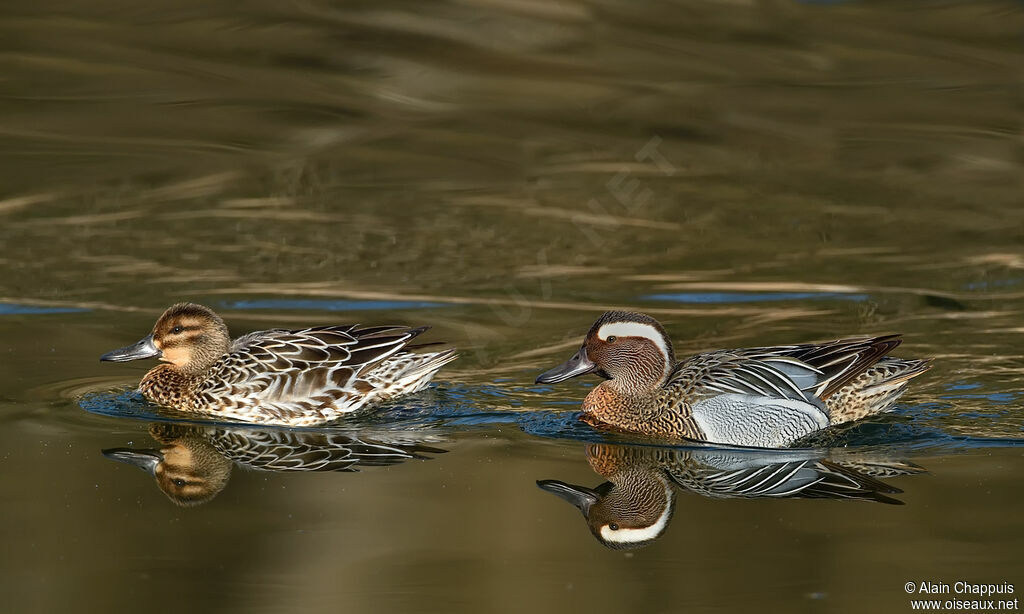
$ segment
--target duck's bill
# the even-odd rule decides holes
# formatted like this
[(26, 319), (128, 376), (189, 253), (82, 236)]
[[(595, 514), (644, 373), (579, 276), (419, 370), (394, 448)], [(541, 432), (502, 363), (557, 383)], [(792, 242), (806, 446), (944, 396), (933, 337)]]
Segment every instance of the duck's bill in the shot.
[(556, 480), (539, 480), (537, 483), (538, 487), (545, 491), (555, 495), (575, 506), (586, 516), (592, 506), (600, 500), (600, 495), (595, 491), (585, 487), (572, 485)]
[(155, 474), (157, 465), (163, 460), (162, 454), (155, 450), (139, 450), (128, 448), (113, 448), (104, 450), (103, 449), (102, 454), (109, 459), (135, 466), (143, 470), (152, 475)]
[(154, 345), (152, 333), (136, 343), (107, 353), (100, 357), (101, 361), (123, 362), (154, 357), (160, 357), (163, 353)]
[(574, 377), (597, 371), (598, 369), (597, 365), (588, 358), (586, 352), (585, 348), (581, 348), (576, 354), (565, 363), (543, 373), (537, 377), (535, 383), (549, 384), (561, 382)]

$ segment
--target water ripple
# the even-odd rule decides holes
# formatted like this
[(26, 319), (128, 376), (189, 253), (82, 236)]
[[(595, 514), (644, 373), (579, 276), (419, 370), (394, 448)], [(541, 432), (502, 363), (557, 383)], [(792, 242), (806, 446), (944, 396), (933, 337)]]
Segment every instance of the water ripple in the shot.
[[(639, 435), (597, 429), (579, 419), (578, 402), (566, 402), (535, 409), (526, 409), (527, 400), (518, 396), (532, 391), (528, 386), (518, 390), (492, 385), (475, 386), (456, 384), (439, 384), (422, 393), (356, 413), (317, 430), (373, 429), (391, 431), (430, 429), (450, 433), (513, 426), (525, 433), (545, 438), (644, 445), (666, 445), (670, 447), (702, 445), (696, 442), (661, 441)], [(936, 448), (948, 450), (998, 446), (1015, 447), (1024, 445), (1024, 437), (1005, 412), (975, 413), (954, 411), (955, 407), (944, 402), (903, 406), (870, 420), (838, 427), (813, 435), (800, 442), (800, 447), (870, 447), (889, 446), (917, 450)], [(151, 421), (228, 424), (153, 406), (134, 391), (89, 392), (79, 399), (80, 407), (90, 413), (111, 417)]]
[(72, 313), (88, 311), (88, 309), (72, 307), (61, 307), (37, 305), (0, 302), (0, 315), (27, 315)]

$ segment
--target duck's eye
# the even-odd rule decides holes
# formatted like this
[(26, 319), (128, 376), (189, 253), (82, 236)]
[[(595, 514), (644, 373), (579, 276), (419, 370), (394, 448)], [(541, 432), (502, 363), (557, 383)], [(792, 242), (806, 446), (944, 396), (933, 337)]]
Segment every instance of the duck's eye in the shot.
[(187, 482), (183, 479), (179, 478), (173, 480), (174, 485), (180, 488), (184, 487)]
[(617, 337), (615, 336), (610, 336), (605, 340), (609, 343), (614, 343), (617, 339)]
[(182, 333), (184, 329), (182, 325), (177, 325), (171, 329), (171, 333), (174, 334), (178, 334)]
[(608, 525), (610, 530), (615, 531), (619, 530), (619, 526), (617, 525), (618, 524), (613, 522)]

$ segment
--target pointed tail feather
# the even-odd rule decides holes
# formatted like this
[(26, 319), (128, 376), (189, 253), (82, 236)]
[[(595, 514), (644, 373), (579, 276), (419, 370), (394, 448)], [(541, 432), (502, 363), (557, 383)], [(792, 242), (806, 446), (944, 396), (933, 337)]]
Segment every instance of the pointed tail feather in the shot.
[(446, 350), (440, 352), (423, 354), (409, 353), (402, 353), (394, 356), (366, 375), (366, 381), (380, 390), (379, 400), (384, 400), (401, 395), (420, 391), (426, 387), (440, 368), (456, 359), (458, 355), (455, 350)]
[(825, 371), (826, 377), (822, 383), (823, 387), (817, 393), (818, 397), (825, 400), (867, 371), (902, 342), (899, 334), (873, 338), (840, 340), (814, 349), (799, 359)]
[(912, 475), (927, 473), (927, 469), (909, 461), (899, 460), (872, 460), (868, 459), (858, 460), (840, 460), (832, 459), (833, 464), (876, 479), (890, 478), (899, 476)]
[(902, 505), (903, 501), (887, 496), (893, 494), (901, 494), (902, 490), (844, 465), (822, 460), (819, 465), (822, 469), (823, 479), (801, 494), (809, 498), (824, 498), (866, 500), (893, 505)]
[(856, 420), (885, 411), (890, 408), (905, 390), (909, 380), (927, 371), (931, 366), (930, 360), (913, 360), (890, 358), (884, 358), (861, 373), (826, 399), (826, 404), (832, 424), (839, 424)]

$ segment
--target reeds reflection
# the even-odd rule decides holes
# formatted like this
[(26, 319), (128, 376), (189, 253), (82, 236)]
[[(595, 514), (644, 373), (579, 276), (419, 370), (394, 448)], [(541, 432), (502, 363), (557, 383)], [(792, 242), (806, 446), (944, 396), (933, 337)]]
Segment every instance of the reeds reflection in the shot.
[(901, 493), (901, 489), (882, 482), (880, 478), (923, 473), (925, 469), (910, 462), (878, 456), (846, 453), (832, 455), (826, 450), (775, 451), (716, 447), (704, 449), (685, 449), (629, 446), (608, 444), (589, 444), (584, 452), (593, 470), (608, 480), (592, 489), (555, 480), (539, 480), (538, 486), (572, 504), (581, 511), (592, 533), (599, 542), (610, 548), (635, 548), (647, 545), (663, 535), (672, 518), (679, 489), (712, 498), (808, 498), (858, 500), (889, 504), (903, 504), (889, 495)]
[(181, 506), (195, 506), (209, 502), (226, 487), (234, 464), (252, 470), (282, 472), (355, 472), (362, 467), (395, 465), (411, 459), (424, 459), (447, 451), (417, 441), (431, 438), (423, 433), (391, 433), (365, 437), (359, 434), (324, 431), (302, 431), (255, 428), (153, 423), (148, 432), (162, 446), (154, 449), (114, 448), (102, 450), (107, 458), (139, 467), (154, 477), (158, 487), (174, 503)]

